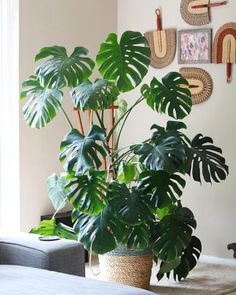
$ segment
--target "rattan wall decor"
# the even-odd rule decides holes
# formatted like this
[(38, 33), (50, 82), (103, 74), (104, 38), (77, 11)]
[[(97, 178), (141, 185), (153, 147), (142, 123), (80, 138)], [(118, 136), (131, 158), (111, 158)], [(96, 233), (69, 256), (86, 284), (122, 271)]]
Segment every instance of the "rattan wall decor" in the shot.
[(206, 71), (200, 68), (192, 67), (184, 67), (179, 70), (179, 71), (182, 76), (188, 81), (190, 90), (192, 95), (192, 103), (194, 104), (198, 104), (205, 101), (206, 100), (211, 96), (213, 89), (213, 81), (209, 73)]
[(221, 63), (225, 63), (227, 66), (226, 70), (227, 80), (228, 84), (231, 80), (232, 64), (236, 62), (236, 24), (235, 22), (231, 22), (223, 25), (217, 32), (215, 36), (213, 44), (212, 57), (212, 62), (217, 64)]
[(221, 6), (227, 4), (227, 1), (217, 2), (210, 3), (210, 0), (181, 0), (181, 4), (180, 9), (181, 15), (185, 22), (191, 25), (197, 25), (195, 26), (205, 25), (210, 23), (210, 8), (213, 7)]
[(176, 29), (169, 29), (163, 30), (162, 27), (161, 13), (159, 9), (156, 9), (157, 25), (157, 29), (153, 31), (149, 31), (145, 33), (145, 37), (147, 38), (151, 51), (151, 65), (155, 68), (159, 68), (157, 69), (163, 68), (170, 64), (174, 58), (175, 57), (176, 49)]

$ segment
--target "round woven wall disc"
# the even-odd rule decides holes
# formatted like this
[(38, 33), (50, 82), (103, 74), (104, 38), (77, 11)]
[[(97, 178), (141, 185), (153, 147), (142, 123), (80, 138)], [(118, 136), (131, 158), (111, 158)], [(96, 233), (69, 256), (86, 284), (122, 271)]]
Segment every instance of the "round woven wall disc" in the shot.
[(209, 8), (208, 7), (200, 8), (192, 8), (193, 6), (198, 5), (202, 5), (209, 4), (209, 0), (181, 0), (181, 4), (180, 9), (181, 15), (185, 22), (191, 25), (197, 25), (195, 26), (203, 25), (211, 23), (210, 22)]
[(183, 67), (179, 71), (182, 76), (188, 81), (189, 85), (189, 89), (191, 93), (192, 97), (192, 103), (194, 104), (198, 104), (205, 101), (206, 100), (211, 96), (213, 89), (213, 82), (211, 77), (209, 73), (204, 70), (200, 68), (196, 68), (192, 67), (191, 68)]

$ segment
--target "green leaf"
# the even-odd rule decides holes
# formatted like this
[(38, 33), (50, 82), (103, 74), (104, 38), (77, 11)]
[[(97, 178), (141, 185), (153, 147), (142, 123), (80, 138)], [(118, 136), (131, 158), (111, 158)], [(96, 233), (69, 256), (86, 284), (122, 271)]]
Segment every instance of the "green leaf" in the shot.
[(84, 213), (91, 215), (96, 215), (100, 213), (105, 207), (105, 203), (106, 193), (108, 189), (108, 185), (106, 182), (106, 178), (107, 174), (106, 171), (101, 171), (89, 170), (88, 175), (83, 175), (75, 177), (69, 180), (66, 187), (68, 199), (75, 209)]
[(116, 218), (111, 213), (107, 207), (106, 209), (99, 214), (95, 216), (88, 215), (78, 211), (73, 211), (73, 219), (75, 222), (74, 229), (78, 236), (79, 241), (83, 244), (88, 251), (92, 251), (98, 254), (103, 254), (110, 251), (114, 250), (117, 246), (123, 239), (125, 235), (126, 230), (124, 225)]
[(169, 116), (176, 119), (182, 119), (190, 113), (192, 104), (191, 98), (191, 94), (188, 88), (184, 87), (181, 87), (181, 85), (188, 85), (188, 83), (179, 73), (175, 72), (171, 72), (162, 79), (162, 83), (160, 82), (154, 77), (151, 82), (150, 86), (144, 84), (141, 89), (141, 92), (150, 107), (160, 113), (168, 113)]
[(207, 182), (213, 182), (211, 181), (219, 182), (225, 179), (228, 174), (228, 167), (225, 163), (225, 160), (222, 155), (222, 151), (220, 148), (213, 145), (213, 140), (209, 137), (205, 137), (201, 134), (197, 134), (191, 142), (191, 146), (187, 150), (188, 161), (186, 164), (185, 171), (191, 176), (192, 176), (195, 181), (201, 182), (203, 178)]
[(132, 146), (133, 153), (140, 156), (139, 161), (144, 164), (147, 169), (152, 170), (163, 170), (169, 173), (173, 173), (181, 169), (186, 160), (185, 147), (182, 143), (182, 140), (178, 137), (172, 136), (168, 136), (165, 138), (160, 138), (160, 140), (155, 142), (148, 142)]
[(44, 62), (37, 67), (36, 73), (40, 80), (43, 81), (44, 85), (49, 85), (54, 88), (59, 89), (66, 86), (71, 87), (75, 87), (79, 84), (88, 79), (91, 74), (93, 68), (95, 64), (91, 59), (87, 57), (88, 53), (88, 49), (81, 47), (76, 47), (71, 55), (72, 56), (68, 56), (65, 48), (60, 46), (54, 46), (42, 48), (35, 58), (36, 62), (41, 59), (47, 58)]
[(118, 175), (118, 180), (122, 183), (128, 184), (132, 182), (137, 176), (138, 175), (137, 172), (135, 165), (136, 164), (128, 163), (123, 163), (122, 168), (122, 170), (120, 167)]
[(144, 223), (141, 224), (136, 226), (130, 226), (128, 227), (126, 235), (122, 243), (123, 244), (128, 248), (134, 250), (143, 250), (148, 248), (149, 246), (150, 248), (150, 229), (148, 225)]
[(176, 258), (176, 259), (169, 262), (162, 262), (158, 274), (163, 274), (167, 272), (169, 272), (179, 266), (181, 262), (181, 258), (179, 257)]
[(50, 220), (44, 220), (40, 222), (39, 226), (31, 229), (30, 233), (43, 235), (44, 236), (57, 236), (61, 238), (73, 240), (77, 240), (77, 237), (72, 228), (61, 223), (56, 224), (54, 218)]
[(196, 237), (192, 235), (191, 241), (188, 246), (184, 251), (181, 257), (182, 258), (176, 258), (181, 261), (180, 262), (177, 266), (173, 264), (172, 267), (168, 268), (165, 267), (166, 262), (162, 262), (161, 265), (160, 270), (157, 275), (157, 279), (159, 280), (163, 278), (164, 274), (169, 278), (172, 271), (173, 272), (173, 276), (176, 281), (181, 281), (181, 280), (186, 278), (191, 270), (195, 267), (200, 256), (201, 251), (202, 249), (200, 240)]
[(76, 88), (74, 90), (72, 93), (72, 99), (76, 107), (83, 111), (87, 109), (91, 109), (95, 111), (99, 109), (103, 110), (110, 107), (112, 104), (117, 98), (119, 94), (119, 92), (117, 88), (113, 83), (108, 81), (104, 79), (97, 79), (94, 84), (89, 81), (87, 81), (81, 84)]
[[(126, 113), (128, 109), (128, 105), (126, 101), (127, 100), (122, 99), (118, 99), (118, 101), (117, 99), (115, 105), (118, 106), (118, 109), (115, 110), (115, 122), (116, 122)], [(116, 133), (114, 134), (119, 134), (120, 130), (122, 126), (122, 120), (117, 126), (114, 132)]]
[(146, 74), (150, 63), (150, 50), (147, 46), (147, 40), (140, 32), (127, 31), (123, 33), (120, 39), (120, 44), (117, 39), (117, 35), (113, 33), (109, 35), (105, 43), (102, 43), (100, 50), (97, 56), (96, 60), (99, 66), (99, 70), (103, 77), (108, 80), (116, 82), (118, 89), (122, 92), (126, 92), (134, 88), (139, 85)]
[(66, 175), (62, 173), (58, 177), (55, 173), (48, 177), (47, 182), (47, 187), (48, 195), (52, 203), (55, 210), (58, 211), (65, 207), (65, 206), (67, 202), (67, 197), (65, 191), (66, 179)]
[(192, 232), (196, 227), (196, 222), (193, 214), (188, 208), (179, 208), (174, 212), (166, 216), (162, 219), (160, 221), (156, 227), (155, 231), (155, 235), (156, 239), (154, 242), (153, 249), (154, 254), (160, 259), (166, 262), (170, 262), (181, 256), (183, 252), (188, 246), (191, 241)]
[(35, 76), (32, 76), (22, 84), (23, 88), (29, 88), (21, 93), (21, 99), (29, 98), (24, 106), (23, 111), (24, 117), (29, 126), (33, 128), (42, 128), (46, 126), (56, 115), (56, 111), (61, 109), (61, 101), (63, 97), (63, 93), (59, 90), (42, 86)]
[(170, 175), (163, 171), (143, 171), (140, 176), (141, 181), (138, 188), (142, 189), (144, 194), (153, 194), (151, 199), (153, 207), (156, 208), (162, 209), (176, 203), (181, 196), (186, 183), (184, 179), (180, 175), (176, 174)]
[(113, 182), (110, 188), (109, 199), (108, 204), (115, 216), (127, 224), (135, 226), (140, 224), (147, 220), (151, 216), (151, 212), (148, 205), (147, 199), (143, 196), (139, 190), (134, 187), (130, 191), (125, 184), (121, 184)]
[(64, 167), (67, 172), (75, 171), (75, 176), (82, 175), (91, 168), (99, 168), (102, 164), (102, 163), (99, 157), (99, 153), (104, 159), (107, 154), (105, 149), (100, 145), (96, 142), (98, 141), (102, 143), (105, 139), (105, 134), (103, 129), (96, 125), (93, 125), (89, 132), (87, 136), (82, 135), (77, 129), (73, 129), (66, 135), (61, 144), (61, 148), (60, 161), (65, 162)]

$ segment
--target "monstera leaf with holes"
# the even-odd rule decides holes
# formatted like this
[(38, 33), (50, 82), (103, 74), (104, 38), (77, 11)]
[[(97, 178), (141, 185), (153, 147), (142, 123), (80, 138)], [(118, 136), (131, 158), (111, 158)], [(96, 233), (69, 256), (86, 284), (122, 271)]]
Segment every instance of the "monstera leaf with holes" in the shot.
[(176, 281), (181, 281), (181, 280), (186, 278), (191, 270), (195, 267), (200, 256), (202, 248), (200, 240), (196, 237), (192, 235), (191, 241), (188, 246), (184, 251), (181, 257), (179, 257), (175, 260), (168, 263), (164, 262), (161, 263), (159, 273), (158, 271), (157, 278), (159, 280), (161, 280), (164, 276), (165, 274), (169, 279), (171, 274), (173, 271), (173, 276)]
[(96, 111), (99, 109), (103, 110), (110, 107), (112, 104), (117, 98), (119, 94), (119, 92), (117, 88), (113, 83), (108, 81), (104, 79), (97, 79), (94, 84), (89, 81), (84, 82), (77, 87), (72, 93), (72, 99), (76, 107), (83, 111), (89, 109)]
[(127, 232), (122, 243), (124, 245), (128, 248), (131, 249), (138, 251), (136, 250), (141, 250), (146, 249), (150, 247), (150, 227), (148, 224), (144, 223), (143, 223), (136, 226), (130, 226), (127, 228)]
[(73, 52), (69, 57), (65, 48), (60, 46), (53, 46), (51, 47), (46, 47), (42, 48), (35, 58), (35, 61), (38, 61), (42, 59), (45, 59), (43, 63), (38, 66), (36, 70), (36, 74), (41, 82), (42, 80), (44, 84), (54, 88), (59, 89), (66, 86), (71, 87), (75, 87), (79, 84), (88, 79), (91, 74), (95, 64), (88, 56), (87, 58), (88, 52), (87, 48), (81, 47), (76, 47)]
[(107, 174), (106, 171), (98, 171), (90, 169), (87, 175), (81, 175), (70, 179), (67, 184), (66, 187), (67, 196), (70, 202), (76, 210), (86, 213), (90, 215), (97, 215), (106, 207), (105, 202), (106, 197), (106, 193), (108, 189), (108, 185), (106, 181)]
[(139, 85), (144, 77), (147, 73), (150, 62), (150, 49), (147, 45), (147, 40), (141, 33), (137, 32), (129, 31), (125, 31), (121, 37), (119, 43), (118, 40), (117, 35), (113, 33), (109, 35), (105, 43), (102, 43), (98, 54), (96, 60), (99, 66), (99, 70), (102, 75), (104, 79), (107, 79), (115, 82), (118, 88), (122, 92), (126, 92), (134, 88)]
[(185, 148), (181, 141), (179, 137), (171, 136), (167, 136), (169, 137), (162, 138), (158, 141), (154, 142), (151, 141), (140, 144), (135, 145), (131, 147), (134, 154), (139, 156), (139, 161), (144, 164), (147, 169), (152, 170), (157, 170), (155, 171), (161, 170), (165, 171), (169, 173), (173, 173), (180, 170), (186, 160), (186, 153)]
[(188, 246), (190, 244), (193, 230), (196, 228), (196, 222), (193, 213), (187, 208), (181, 207), (174, 212), (166, 216), (162, 219), (160, 221), (157, 225), (156, 230), (155, 229), (157, 238), (154, 242), (153, 249), (154, 254), (160, 259), (166, 262), (169, 262), (174, 260), (181, 256), (183, 252)]
[(151, 81), (150, 86), (144, 84), (141, 89), (142, 94), (145, 98), (149, 106), (154, 110), (160, 113), (167, 113), (171, 117), (177, 119), (182, 119), (190, 113), (192, 104), (190, 90), (186, 87), (182, 86), (188, 86), (188, 82), (178, 73), (174, 72), (171, 72), (162, 79), (162, 83), (155, 78)]
[(134, 226), (142, 223), (143, 222), (148, 220), (152, 213), (150, 210), (147, 200), (140, 190), (135, 187), (133, 187), (130, 191), (125, 184), (120, 184), (115, 182), (111, 184), (110, 191), (108, 195), (109, 200), (108, 201), (109, 206), (114, 214), (114, 215), (125, 223), (129, 225), (133, 225)]
[(23, 110), (24, 117), (29, 126), (33, 128), (42, 128), (46, 126), (56, 115), (56, 111), (61, 109), (61, 102), (63, 98), (62, 92), (56, 89), (43, 86), (35, 76), (31, 76), (29, 79), (23, 82), (22, 86), (27, 89), (21, 92), (21, 99), (29, 98), (28, 99), (27, 103), (24, 105)]
[(78, 236), (79, 241), (84, 245), (87, 250), (92, 251), (99, 254), (103, 254), (110, 251), (114, 250), (117, 246), (123, 239), (126, 234), (126, 230), (125, 225), (121, 223), (121, 221), (114, 216), (108, 208), (106, 208), (101, 212), (97, 215), (90, 215), (77, 211), (73, 211), (72, 218), (75, 222), (74, 229)]
[(36, 227), (31, 229), (30, 233), (39, 234), (45, 236), (57, 236), (61, 238), (72, 240), (77, 240), (77, 236), (73, 230), (72, 228), (61, 223), (56, 223), (54, 218), (53, 218), (49, 220), (44, 220), (40, 222), (40, 224)]
[(162, 209), (163, 208), (168, 207), (172, 204), (176, 204), (181, 195), (186, 183), (184, 179), (180, 175), (176, 174), (171, 175), (166, 172), (162, 171), (143, 171), (140, 176), (141, 181), (139, 187), (143, 192), (145, 194), (152, 194), (151, 200), (153, 208), (158, 208)]
[(188, 161), (186, 165), (185, 169), (188, 174), (192, 176), (195, 181), (201, 182), (202, 178), (207, 182), (213, 182), (211, 181), (219, 182), (225, 179), (228, 174), (228, 167), (225, 162), (225, 160), (222, 155), (222, 151), (220, 148), (213, 145), (213, 140), (209, 137), (205, 137), (201, 134), (197, 134), (193, 139), (190, 146), (187, 151)]
[(65, 137), (61, 144), (61, 148), (60, 161), (65, 162), (64, 166), (66, 171), (69, 172), (75, 171), (75, 176), (82, 175), (91, 168), (99, 168), (102, 164), (99, 155), (103, 158), (105, 158), (107, 154), (103, 146), (99, 145), (97, 142), (103, 143), (105, 139), (105, 134), (103, 129), (96, 125), (93, 125), (89, 132), (87, 136), (82, 135), (77, 129), (72, 129)]

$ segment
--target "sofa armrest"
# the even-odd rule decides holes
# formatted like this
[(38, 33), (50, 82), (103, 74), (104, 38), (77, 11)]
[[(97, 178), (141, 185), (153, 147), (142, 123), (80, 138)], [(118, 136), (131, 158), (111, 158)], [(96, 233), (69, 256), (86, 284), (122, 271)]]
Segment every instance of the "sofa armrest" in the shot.
[(76, 275), (85, 276), (85, 258), (83, 246), (79, 242), (62, 239), (54, 241), (40, 241), (38, 235), (32, 234), (22, 234), (17, 235), (0, 237), (0, 264), (4, 264), (28, 266)]

